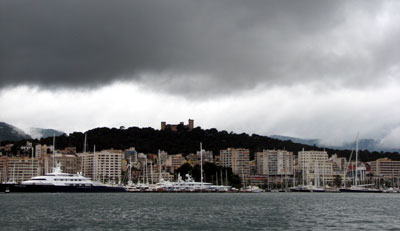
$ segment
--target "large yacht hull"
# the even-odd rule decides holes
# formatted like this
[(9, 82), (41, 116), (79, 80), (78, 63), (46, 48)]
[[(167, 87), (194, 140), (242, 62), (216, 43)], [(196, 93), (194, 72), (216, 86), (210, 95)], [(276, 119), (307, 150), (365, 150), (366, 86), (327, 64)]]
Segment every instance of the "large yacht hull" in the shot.
[(59, 192), (64, 193), (83, 192), (94, 193), (109, 192), (126, 192), (125, 188), (121, 187), (107, 186), (65, 186), (43, 185), (34, 185), (12, 184), (0, 184), (0, 192), (28, 192), (32, 193), (41, 192), (45, 193), (50, 192)]
[(382, 193), (382, 191), (381, 190), (373, 189), (358, 189), (344, 188), (340, 188), (339, 190), (340, 192), (355, 193)]

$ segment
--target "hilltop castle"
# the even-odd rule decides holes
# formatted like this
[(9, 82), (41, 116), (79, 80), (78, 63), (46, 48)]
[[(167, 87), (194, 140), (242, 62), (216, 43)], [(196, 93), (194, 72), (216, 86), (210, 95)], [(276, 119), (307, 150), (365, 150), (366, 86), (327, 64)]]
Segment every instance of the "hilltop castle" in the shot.
[(194, 128), (194, 120), (190, 119), (189, 118), (187, 126), (183, 123), (185, 122), (181, 122), (178, 124), (166, 124), (166, 122), (164, 121), (161, 122), (161, 130), (170, 129), (172, 131), (177, 131), (178, 126), (182, 126), (190, 131)]

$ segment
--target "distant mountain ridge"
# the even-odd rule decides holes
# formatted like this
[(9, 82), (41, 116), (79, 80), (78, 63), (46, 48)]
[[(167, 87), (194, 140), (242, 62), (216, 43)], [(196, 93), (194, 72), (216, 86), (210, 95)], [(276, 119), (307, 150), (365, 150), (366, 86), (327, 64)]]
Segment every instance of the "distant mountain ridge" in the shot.
[(29, 139), (38, 139), (45, 138), (53, 136), (53, 135), (58, 136), (65, 134), (64, 132), (53, 129), (33, 128), (29, 129), (28, 133), (17, 127), (13, 125), (4, 122), (0, 122), (0, 141), (17, 141)]
[(10, 124), (4, 122), (0, 122), (0, 141), (17, 141), (27, 139), (31, 139), (31, 136), (27, 134), (22, 130)]
[[(340, 146), (328, 145), (321, 144), (321, 143), (320, 139), (305, 139), (293, 137), (277, 135), (271, 135), (269, 137), (285, 141), (291, 140), (292, 142), (299, 143), (312, 146), (316, 146), (322, 148), (326, 147), (327, 148), (343, 150), (350, 150), (355, 149), (355, 141), (351, 142), (347, 142)], [(359, 149), (362, 150), (374, 151), (381, 152), (379, 151), (390, 152), (400, 152), (400, 149), (390, 148), (386, 148), (381, 146), (379, 141), (372, 139), (360, 139), (359, 142)]]

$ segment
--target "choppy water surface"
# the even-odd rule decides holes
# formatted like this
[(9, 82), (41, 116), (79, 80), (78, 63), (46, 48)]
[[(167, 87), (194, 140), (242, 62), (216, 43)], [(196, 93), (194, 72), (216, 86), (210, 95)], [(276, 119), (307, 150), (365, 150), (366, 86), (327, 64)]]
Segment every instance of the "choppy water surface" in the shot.
[(400, 230), (400, 194), (365, 194), (293, 193), (225, 194), (199, 193), (182, 193), (172, 194), (148, 193), (144, 194), (136, 193), (70, 194), (66, 193), (32, 194), (2, 194), (0, 196), (0, 230), (7, 230), (225, 230), (353, 230), (357, 229), (374, 230)]

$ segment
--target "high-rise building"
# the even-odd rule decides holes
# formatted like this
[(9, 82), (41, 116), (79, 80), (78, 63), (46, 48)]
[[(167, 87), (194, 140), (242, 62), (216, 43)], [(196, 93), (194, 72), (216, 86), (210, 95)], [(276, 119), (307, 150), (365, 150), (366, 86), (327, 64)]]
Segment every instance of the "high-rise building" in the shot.
[(262, 175), (274, 176), (293, 175), (294, 171), (294, 158), (293, 153), (285, 150), (263, 150), (263, 152), (257, 152), (256, 154), (257, 170), (257, 174)]
[(75, 174), (81, 171), (80, 160), (75, 154), (66, 154), (58, 153), (58, 152), (54, 154), (47, 154), (42, 156), (42, 159), (44, 159), (44, 163), (45, 173), (47, 173), (52, 172), (54, 167), (59, 163), (61, 167), (62, 172), (66, 173)]
[(24, 181), (28, 180), (34, 176), (41, 175), (41, 169), (40, 160), (37, 158), (21, 157), (10, 157), (6, 159), (7, 165), (7, 181), (21, 182)]
[(298, 152), (298, 170), (302, 172), (302, 176), (305, 184), (309, 184), (310, 182), (314, 182), (318, 181), (319, 182), (323, 181), (328, 182), (334, 180), (334, 176), (332, 164), (332, 161), (329, 160), (328, 155), (326, 151), (318, 151), (312, 150), (314, 151), (302, 151)]
[(90, 153), (80, 154), (79, 156), (81, 160), (81, 169), (84, 176), (89, 177), (97, 181), (106, 182), (117, 182), (121, 180), (122, 162), (122, 157), (123, 153), (119, 150), (104, 150), (99, 152), (94, 153)]
[(168, 155), (168, 157), (165, 165), (167, 170), (171, 170), (169, 171), (173, 172), (182, 165), (185, 159), (184, 158), (182, 154), (177, 154), (173, 155)]
[(381, 158), (374, 161), (372, 161), (370, 167), (371, 165), (371, 172), (375, 178), (378, 178), (391, 179), (400, 177), (400, 161), (395, 161), (388, 158)]
[(345, 157), (338, 157), (337, 154), (333, 154), (331, 158), (333, 170), (336, 174), (343, 174), (347, 166), (347, 161)]
[(224, 150), (220, 150), (220, 160), (222, 164), (223, 167), (231, 167), (233, 172), (234, 173), (240, 176), (244, 175), (248, 176), (250, 172), (249, 166), (250, 156), (250, 152), (248, 149), (238, 148), (229, 148)]
[(39, 144), (35, 146), (35, 156), (36, 158), (40, 158), (46, 154), (47, 154), (48, 146), (46, 145), (41, 145)]

